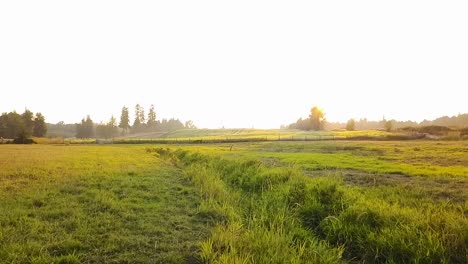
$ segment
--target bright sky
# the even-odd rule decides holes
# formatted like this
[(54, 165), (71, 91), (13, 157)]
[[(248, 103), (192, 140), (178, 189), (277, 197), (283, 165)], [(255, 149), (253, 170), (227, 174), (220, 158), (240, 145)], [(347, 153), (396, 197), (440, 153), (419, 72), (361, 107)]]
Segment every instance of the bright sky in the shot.
[(331, 121), (345, 121), (351, 117), (378, 120), (382, 118), (419, 121), (423, 119), (468, 112), (468, 1), (374, 1), (238, 1), (96, 1), (6, 1), (0, 1), (0, 112), (15, 110), (22, 112), (25, 107), (45, 115), (48, 122), (55, 123), (62, 120), (68, 123), (79, 122), (87, 113), (97, 122), (109, 119), (112, 114), (119, 116), (123, 104), (133, 108), (138, 102), (147, 110), (154, 103), (159, 118), (177, 117), (185, 121), (191, 119), (200, 127), (238, 127), (277, 128), (282, 124), (288, 124), (307, 114), (315, 103), (325, 110), (327, 119)]

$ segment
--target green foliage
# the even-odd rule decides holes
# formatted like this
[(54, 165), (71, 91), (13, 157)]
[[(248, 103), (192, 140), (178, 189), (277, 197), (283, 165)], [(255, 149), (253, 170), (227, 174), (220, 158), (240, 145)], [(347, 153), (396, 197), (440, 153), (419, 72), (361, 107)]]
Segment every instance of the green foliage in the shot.
[(32, 144), (36, 143), (33, 139), (29, 138), (26, 138), (22, 136), (16, 138), (11, 142), (14, 144)]
[(31, 136), (42, 136), (46, 133), (47, 129), (44, 118), (41, 113), (37, 113), (35, 119), (33, 114), (30, 110), (26, 109), (24, 113), (20, 115), (16, 112), (4, 113), (0, 116), (0, 137), (5, 138), (14, 139), (13, 143), (18, 143), (23, 144), (28, 143), (32, 143)]
[(288, 128), (293, 129), (297, 129), (309, 131), (310, 130), (318, 131), (320, 130), (324, 130), (325, 122), (326, 122), (325, 118), (325, 114), (322, 109), (320, 109), (316, 106), (314, 106), (311, 110), (307, 119), (303, 119), (301, 118), (296, 121), (296, 123), (294, 123), (288, 126)]
[(150, 129), (154, 129), (156, 126), (156, 113), (154, 107), (154, 105), (151, 105), (150, 108), (148, 115), (147, 127)]
[(112, 116), (108, 123), (104, 124), (99, 124), (96, 129), (97, 135), (98, 137), (107, 139), (112, 138), (118, 135), (119, 134), (118, 130), (117, 123), (116, 119)]
[(385, 121), (384, 119), (384, 127), (387, 132), (391, 132), (393, 129), (393, 121), (391, 120)]
[(34, 122), (32, 135), (35, 137), (44, 137), (46, 134), (48, 129), (47, 125), (45, 121), (45, 117), (40, 113), (36, 113), (36, 115), (34, 119)]
[(11, 112), (7, 114), (5, 113), (1, 116), (3, 116), (3, 133), (2, 137), (9, 138), (14, 138), (12, 139), (19, 138), (23, 134), (24, 128), (24, 120), (22, 116), (15, 112)]
[(130, 128), (130, 124), (129, 111), (128, 107), (123, 106), (120, 119), (119, 127), (123, 129), (124, 133), (127, 133)]
[[(454, 131), (455, 130), (448, 127), (443, 126), (439, 126), (431, 125), (433, 126), (414, 127), (408, 127), (403, 130), (418, 132), (421, 133), (426, 133), (428, 134), (442, 136), (447, 135), (448, 132)], [(463, 129), (460, 129), (461, 133), (463, 133)]]
[(76, 125), (76, 137), (79, 138), (83, 139), (88, 138), (94, 138), (95, 132), (94, 124), (92, 120), (89, 115), (85, 118), (87, 119), (82, 119), (81, 123)]
[(187, 120), (189, 121), (186, 121), (184, 126), (185, 126), (186, 129), (197, 129), (197, 128), (192, 120)]
[(145, 124), (145, 119), (144, 108), (137, 104), (135, 107), (135, 117), (134, 122), (132, 127), (132, 131), (133, 133), (137, 132), (141, 132), (144, 128)]
[(31, 111), (26, 109), (24, 113), (21, 115), (23, 120), (23, 122), (21, 130), (18, 136), (19, 138), (24, 139), (30, 138), (32, 136), (34, 124), (34, 115)]
[(349, 119), (346, 125), (346, 130), (350, 131), (354, 131), (356, 126), (356, 124), (354, 123), (356, 123), (354, 119), (350, 119), (350, 121)]
[(316, 106), (314, 106), (311, 110), (309, 117), (311, 124), (311, 129), (314, 130), (322, 130), (324, 129), (325, 119), (325, 114), (322, 109), (320, 109)]

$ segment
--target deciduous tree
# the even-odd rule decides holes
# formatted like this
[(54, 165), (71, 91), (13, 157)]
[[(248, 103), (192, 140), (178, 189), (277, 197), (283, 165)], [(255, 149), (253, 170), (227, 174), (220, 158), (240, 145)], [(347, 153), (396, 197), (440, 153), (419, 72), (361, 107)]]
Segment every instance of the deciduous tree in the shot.
[(93, 138), (95, 134), (94, 131), (94, 124), (92, 120), (89, 115), (88, 115), (86, 119), (82, 119), (81, 123), (79, 124), (77, 124), (77, 130), (76, 137), (79, 138)]
[(313, 130), (322, 130), (324, 129), (325, 119), (325, 114), (322, 109), (320, 109), (316, 106), (314, 106), (311, 110), (309, 117), (310, 122), (312, 131)]
[(45, 117), (40, 113), (36, 113), (36, 116), (34, 120), (33, 129), (33, 136), (38, 137), (43, 137), (46, 135), (47, 131), (47, 125), (45, 122)]
[(354, 131), (355, 129), (355, 123), (356, 123), (354, 119), (350, 119), (350, 121), (349, 119), (346, 125), (346, 130), (350, 131)]

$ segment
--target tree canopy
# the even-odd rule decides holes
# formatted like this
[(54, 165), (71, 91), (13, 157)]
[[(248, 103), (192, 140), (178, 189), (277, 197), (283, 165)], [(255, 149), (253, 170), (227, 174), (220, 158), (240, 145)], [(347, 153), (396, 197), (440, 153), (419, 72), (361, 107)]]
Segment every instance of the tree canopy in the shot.
[(94, 125), (94, 124), (90, 116), (88, 115), (85, 120), (84, 117), (81, 122), (81, 123), (76, 125), (76, 137), (79, 138), (93, 138), (95, 134)]
[(128, 107), (124, 106), (122, 109), (120, 120), (119, 127), (123, 129), (124, 134), (126, 134), (130, 128), (130, 124), (129, 111)]
[(3, 113), (0, 117), (0, 137), (5, 138), (13, 139), (17, 139), (21, 142), (32, 137), (33, 136), (38, 137), (42, 137), (46, 135), (47, 129), (47, 125), (45, 122), (45, 117), (41, 113), (37, 113), (34, 115), (32, 111), (26, 109), (23, 114), (19, 114), (15, 111), (7, 113)]
[(350, 119), (350, 121), (349, 119), (346, 125), (346, 130), (350, 131), (354, 131), (356, 126), (356, 123), (354, 119)]
[(322, 109), (320, 109), (316, 106), (314, 106), (311, 110), (309, 117), (311, 125), (311, 129), (314, 130), (322, 130), (324, 129), (325, 119), (325, 114)]
[(314, 106), (311, 110), (309, 114), (309, 117), (305, 119), (301, 118), (300, 118), (294, 123), (289, 125), (288, 128), (292, 129), (309, 130), (323, 130), (326, 121), (325, 118), (325, 114), (322, 109), (321, 109), (316, 106)]

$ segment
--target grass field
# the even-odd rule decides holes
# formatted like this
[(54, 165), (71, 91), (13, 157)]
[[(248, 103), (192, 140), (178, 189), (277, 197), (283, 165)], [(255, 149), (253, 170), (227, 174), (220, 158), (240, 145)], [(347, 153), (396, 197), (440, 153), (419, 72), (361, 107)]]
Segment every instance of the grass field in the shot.
[(172, 140), (178, 139), (182, 141), (187, 140), (225, 140), (248, 139), (259, 139), (271, 141), (284, 140), (310, 140), (324, 138), (337, 138), (341, 139), (361, 137), (380, 138), (395, 136), (408, 135), (412, 133), (389, 132), (378, 130), (352, 131), (307, 131), (292, 129), (183, 129), (169, 132), (152, 132), (136, 134), (131, 134), (118, 138), (120, 140), (124, 139), (131, 140), (145, 139)]
[(128, 146), (54, 146), (46, 145), (24, 146), (5, 145), (0, 147), (0, 251), (0, 263), (7, 263), (185, 263), (197, 257), (196, 242), (207, 235), (206, 224), (196, 214), (200, 199), (193, 187), (184, 180), (179, 169), (173, 167), (145, 152), (144, 148)]
[(70, 145), (0, 146), (0, 199), (0, 260), (8, 263), (93, 262), (176, 263), (468, 263), (468, 141), (424, 141), (328, 141), (324, 142), (274, 142), (196, 145), (92, 145), (74, 146)]

